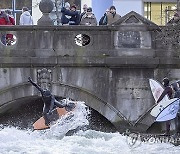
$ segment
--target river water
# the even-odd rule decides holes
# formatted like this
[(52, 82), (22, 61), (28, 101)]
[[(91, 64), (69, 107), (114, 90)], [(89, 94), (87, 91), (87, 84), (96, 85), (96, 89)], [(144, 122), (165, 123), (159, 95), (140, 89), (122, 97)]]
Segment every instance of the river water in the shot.
[(62, 118), (50, 129), (40, 131), (29, 129), (24, 129), (12, 126), (6, 126), (0, 125), (0, 154), (141, 154), (139, 153), (146, 154), (172, 154), (170, 153), (176, 154), (180, 154), (180, 146), (175, 146), (170, 143), (160, 143), (151, 141), (143, 142), (143, 143), (139, 141), (132, 145), (128, 137), (123, 135), (119, 133), (108, 133), (92, 130), (87, 130), (83, 131), (81, 130), (77, 131), (72, 135), (65, 135), (69, 130), (77, 128), (79, 126), (88, 125), (87, 114), (89, 114), (84, 105), (80, 105), (72, 118)]
[(80, 131), (75, 134), (71, 136), (56, 136), (50, 135), (45, 132), (40, 132), (28, 130), (21, 130), (13, 127), (9, 128), (10, 127), (6, 127), (0, 130), (0, 153), (3, 154), (122, 154), (141, 154), (139, 153), (148, 154), (180, 154), (180, 146), (174, 146), (169, 143), (142, 143), (141, 145), (134, 147), (129, 146), (127, 142), (127, 137), (122, 135), (118, 133), (106, 133), (92, 130)]

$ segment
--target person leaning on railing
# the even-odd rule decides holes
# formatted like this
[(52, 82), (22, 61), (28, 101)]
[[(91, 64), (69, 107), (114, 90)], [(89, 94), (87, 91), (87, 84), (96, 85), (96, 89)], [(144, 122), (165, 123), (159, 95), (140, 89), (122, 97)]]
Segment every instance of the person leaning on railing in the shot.
[(87, 7), (87, 10), (86, 14), (83, 15), (81, 21), (80, 20), (80, 25), (95, 26), (97, 25), (97, 20), (95, 16), (92, 12), (92, 8), (90, 6), (88, 9)]

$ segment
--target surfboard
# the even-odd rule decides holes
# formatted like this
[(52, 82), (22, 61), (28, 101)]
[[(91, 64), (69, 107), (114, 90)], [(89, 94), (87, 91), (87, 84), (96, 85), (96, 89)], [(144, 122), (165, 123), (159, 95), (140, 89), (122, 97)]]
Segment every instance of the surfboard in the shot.
[[(164, 90), (163, 85), (157, 81), (153, 79), (149, 79), (149, 82), (152, 93), (155, 100), (156, 102), (158, 100)], [(162, 99), (165, 100), (169, 100), (169, 99), (168, 95), (164, 95), (166, 96)]]
[(175, 99), (170, 99), (169, 102), (172, 102), (163, 109), (162, 110), (157, 116), (156, 119), (157, 122), (161, 122), (171, 120), (175, 118), (177, 114), (179, 109), (179, 105), (180, 101), (179, 98), (173, 98)]
[[(150, 113), (152, 116), (157, 117), (160, 112), (168, 105), (172, 103), (172, 101), (173, 101), (175, 100), (170, 100), (168, 96), (169, 95), (165, 95), (163, 99), (157, 104), (155, 104)], [(149, 79), (149, 82), (152, 93), (156, 103), (157, 99), (158, 100), (162, 93), (164, 89), (162, 85), (163, 84), (161, 84), (157, 81), (153, 79)]]
[(62, 116), (68, 113), (65, 109), (66, 108), (60, 108), (58, 107), (53, 110), (51, 115), (49, 115), (49, 118), (51, 122), (49, 126), (45, 125), (45, 121), (44, 117), (40, 117), (33, 125), (34, 130), (40, 130), (50, 128), (51, 124), (52, 126), (54, 122), (55, 124), (56, 119), (57, 120)]

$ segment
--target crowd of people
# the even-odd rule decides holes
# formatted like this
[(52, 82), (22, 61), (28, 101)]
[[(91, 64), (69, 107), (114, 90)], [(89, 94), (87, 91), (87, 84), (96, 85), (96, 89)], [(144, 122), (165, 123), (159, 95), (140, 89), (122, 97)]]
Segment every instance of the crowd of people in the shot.
[[(84, 4), (83, 7), (83, 12), (80, 13), (77, 9), (76, 5), (70, 5), (67, 1), (64, 6), (64, 7), (61, 8), (61, 25), (88, 25), (92, 26), (97, 25), (110, 25), (115, 22), (119, 20), (121, 17), (116, 11), (116, 7), (114, 6), (112, 6), (106, 10), (104, 14), (98, 22), (93, 12), (92, 8), (87, 6), (87, 4)], [(2, 10), (0, 8), (0, 25), (15, 25), (16, 23), (14, 18), (10, 9)], [(27, 7), (23, 7), (22, 10), (22, 12), (20, 16), (19, 25), (34, 25), (33, 18), (30, 13), (28, 8)], [(167, 24), (175, 24), (179, 23), (180, 19), (180, 12), (176, 12), (173, 17)]]
[[(115, 22), (120, 19), (121, 16), (120, 15), (116, 13), (116, 9), (115, 6), (112, 6), (108, 9), (98, 23), (96, 16), (93, 12), (92, 7), (88, 7), (85, 3), (85, 5), (83, 5), (83, 12), (80, 13), (77, 9), (76, 5), (70, 5), (67, 1), (64, 6), (64, 7), (61, 8), (61, 24), (64, 25), (82, 25), (95, 26), (99, 24), (100, 25), (109, 25)], [(15, 20), (13, 16), (11, 11), (9, 9), (4, 11), (0, 10), (0, 25), (15, 25)], [(28, 8), (27, 7), (23, 7), (22, 9), (22, 13), (20, 16), (19, 25), (33, 25), (33, 18), (30, 13)]]
[[(83, 11), (84, 12), (80, 13), (76, 10), (76, 6), (75, 5), (69, 6), (71, 5), (67, 2), (66, 2), (64, 7), (61, 9), (62, 15), (61, 19), (62, 25), (81, 25), (94, 26), (98, 25), (98, 23), (94, 13), (93, 12), (92, 8), (87, 6), (86, 4), (84, 5), (83, 6)], [(116, 9), (115, 6), (111, 6), (106, 12), (100, 20), (99, 23), (99, 25), (109, 25), (115, 22), (120, 19), (121, 16), (120, 15), (116, 13)]]

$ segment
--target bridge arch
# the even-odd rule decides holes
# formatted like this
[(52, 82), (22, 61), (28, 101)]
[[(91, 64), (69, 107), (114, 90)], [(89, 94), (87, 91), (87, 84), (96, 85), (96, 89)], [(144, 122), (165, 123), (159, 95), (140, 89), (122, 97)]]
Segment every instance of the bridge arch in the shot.
[[(98, 112), (110, 121), (114, 126), (118, 128), (119, 122), (120, 121), (127, 122), (127, 120), (120, 112), (107, 102), (102, 99), (98, 97), (94, 94), (80, 87), (75, 86), (57, 82), (53, 82), (52, 85), (52, 92), (55, 96), (60, 97), (64, 97), (74, 99), (72, 100), (84, 101), (86, 105), (87, 105)], [(19, 102), (28, 102), (36, 99), (40, 97), (38, 91), (32, 86), (27, 82), (25, 82), (20, 84), (2, 89), (0, 92), (0, 99), (1, 97), (0, 106), (0, 113), (6, 112), (6, 111), (11, 109), (16, 108), (22, 103)]]

